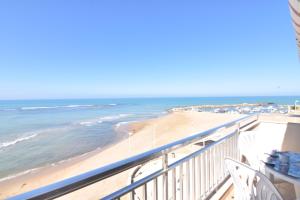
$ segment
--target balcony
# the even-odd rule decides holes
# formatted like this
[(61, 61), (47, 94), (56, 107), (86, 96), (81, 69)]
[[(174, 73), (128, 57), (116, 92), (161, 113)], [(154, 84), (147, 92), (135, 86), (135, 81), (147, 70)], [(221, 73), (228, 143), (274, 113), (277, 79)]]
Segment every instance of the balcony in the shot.
[[(234, 194), (235, 189), (232, 183), (232, 180), (225, 166), (224, 160), (229, 157), (235, 160), (242, 161), (256, 167), (260, 165), (260, 159), (249, 157), (245, 146), (241, 146), (241, 136), (246, 134), (258, 135), (255, 142), (273, 141), (266, 144), (264, 150), (271, 150), (275, 149), (284, 151), (286, 150), (299, 152), (300, 147), (297, 143), (300, 137), (299, 132), (300, 128), (299, 119), (294, 117), (279, 116), (271, 119), (267, 116), (259, 116), (256, 115), (244, 117), (197, 134), (151, 150), (129, 158), (71, 178), (10, 198), (11, 199), (74, 199), (76, 195), (84, 197), (85, 194), (96, 191), (100, 194), (99, 198), (104, 200), (111, 199), (226, 199), (230, 199)], [(120, 178), (128, 180), (126, 185), (120, 188), (114, 187)]]

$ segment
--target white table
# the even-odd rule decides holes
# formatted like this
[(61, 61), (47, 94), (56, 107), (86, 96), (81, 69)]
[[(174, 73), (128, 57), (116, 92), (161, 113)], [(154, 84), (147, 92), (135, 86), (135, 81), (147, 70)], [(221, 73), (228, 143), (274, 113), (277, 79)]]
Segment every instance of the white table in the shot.
[(291, 183), (295, 186), (294, 187), (296, 193), (296, 196), (297, 200), (300, 200), (300, 178), (295, 178), (291, 176), (287, 175), (276, 170), (274, 168), (267, 165), (265, 165), (265, 174), (272, 182), (274, 179), (274, 178), (283, 180), (287, 182)]

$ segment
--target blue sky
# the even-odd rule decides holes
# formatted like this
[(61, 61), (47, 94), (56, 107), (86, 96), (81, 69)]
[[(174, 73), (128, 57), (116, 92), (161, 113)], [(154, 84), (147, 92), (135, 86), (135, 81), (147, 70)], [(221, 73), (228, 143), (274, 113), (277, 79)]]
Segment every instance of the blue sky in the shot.
[(300, 95), (300, 69), (294, 34), (290, 18), (287, 1), (262, 0), (243, 1), (239, 0), (225, 1), (214, 1), (138, 0), (134, 1), (98, 0), (62, 0), (25, 1), (1, 0), (0, 8), (0, 99), (55, 98), (126, 97), (171, 96), (203, 96)]

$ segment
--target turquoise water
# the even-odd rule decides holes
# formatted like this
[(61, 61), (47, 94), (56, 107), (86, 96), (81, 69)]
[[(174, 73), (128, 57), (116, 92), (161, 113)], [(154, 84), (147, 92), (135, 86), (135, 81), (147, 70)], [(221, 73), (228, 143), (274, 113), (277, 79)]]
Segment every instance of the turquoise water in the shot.
[(0, 101), (0, 179), (9, 176), (35, 168), (61, 161), (93, 150), (98, 148), (102, 148), (119, 140), (128, 136), (115, 130), (118, 124), (126, 122), (137, 121), (159, 116), (165, 113), (167, 109), (178, 106), (200, 105), (213, 104), (217, 105), (226, 104), (249, 103), (263, 103), (270, 102), (278, 104), (293, 104), (295, 100), (300, 99), (300, 97), (209, 97), (205, 98), (154, 98), (132, 99), (85, 99), (63, 100), (42, 100)]

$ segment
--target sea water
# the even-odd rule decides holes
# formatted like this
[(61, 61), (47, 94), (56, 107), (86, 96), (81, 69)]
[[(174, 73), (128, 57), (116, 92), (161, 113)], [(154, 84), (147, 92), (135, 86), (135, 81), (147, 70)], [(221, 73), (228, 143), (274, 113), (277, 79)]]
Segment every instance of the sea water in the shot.
[(22, 100), (0, 101), (0, 179), (4, 180), (17, 174), (21, 174), (40, 167), (53, 164), (96, 149), (101, 148), (114, 143), (129, 136), (125, 133), (121, 133), (115, 130), (119, 125), (128, 122), (139, 121), (163, 115), (168, 109), (179, 106), (236, 104), (245, 103), (274, 103), (277, 105), (293, 104), (295, 100), (300, 99), (300, 97), (204, 97), (202, 98), (167, 98), (97, 99), (79, 99), (57, 100)]

